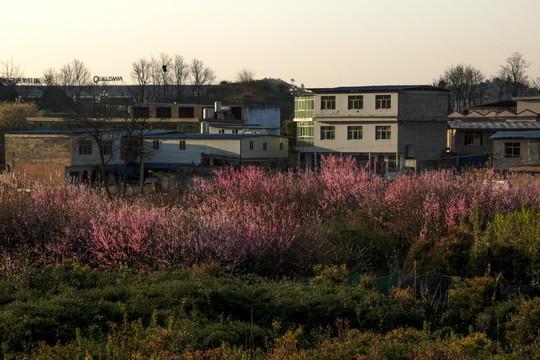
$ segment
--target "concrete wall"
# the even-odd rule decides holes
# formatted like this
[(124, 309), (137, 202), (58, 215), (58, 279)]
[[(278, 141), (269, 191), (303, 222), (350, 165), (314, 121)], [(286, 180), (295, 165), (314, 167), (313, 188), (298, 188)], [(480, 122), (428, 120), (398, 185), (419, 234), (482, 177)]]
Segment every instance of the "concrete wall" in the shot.
[(241, 134), (260, 134), (279, 135), (280, 131), (279, 128), (274, 130), (266, 128), (250, 127), (247, 126), (242, 128), (237, 127), (235, 128), (236, 132), (233, 132), (233, 128), (224, 128), (217, 126), (212, 126), (212, 124), (208, 124), (208, 134), (219, 134), (220, 130), (224, 130), (224, 134), (234, 134), (232, 133)]
[[(193, 165), (199, 165), (201, 162), (201, 153), (235, 157), (240, 157), (240, 140), (222, 139), (178, 139), (166, 139), (160, 140), (159, 150), (153, 150), (151, 140), (146, 140), (145, 147), (147, 155), (145, 162)], [(179, 144), (180, 140), (184, 140), (186, 145), (185, 150), (180, 150)]]
[(399, 101), (398, 116), (400, 120), (432, 120), (437, 119), (446, 120), (448, 115), (448, 93), (440, 91), (426, 91), (412, 90), (410, 91), (405, 91), (399, 94)]
[(528, 109), (533, 111), (537, 113), (540, 113), (540, 97), (533, 97), (530, 99), (525, 99), (521, 100), (521, 99), (517, 101), (517, 113)]
[[(342, 118), (357, 117), (397, 117), (398, 113), (398, 93), (351, 93), (341, 94), (314, 94), (314, 117), (338, 117)], [(391, 95), (391, 109), (375, 109), (375, 103), (376, 95)], [(357, 96), (363, 96), (363, 109), (348, 109), (348, 95)], [(336, 108), (321, 110), (321, 96), (335, 96), (336, 100)]]
[(482, 132), (482, 145), (472, 145), (474, 144), (465, 145), (465, 134), (471, 130), (456, 129), (452, 141), (454, 146), (452, 150), (457, 153), (461, 155), (476, 155), (491, 154), (493, 151), (493, 140), (489, 138), (497, 131), (481, 130), (474, 130), (474, 132)]
[[(397, 122), (393, 121), (381, 121), (377, 122), (363, 121), (332, 122), (316, 121), (314, 125), (314, 146), (308, 151), (319, 152), (341, 152), (348, 153), (352, 152), (357, 153), (365, 153), (369, 152), (384, 153), (394, 153), (397, 151), (398, 137), (398, 129)], [(348, 126), (362, 126), (363, 136), (362, 140), (347, 140)], [(391, 126), (391, 139), (377, 140), (375, 138), (376, 126)], [(321, 140), (321, 126), (335, 126), (335, 140)]]
[[(540, 139), (494, 139), (493, 146), (493, 165), (495, 170), (509, 170), (510, 167), (517, 166), (540, 166)], [(507, 142), (521, 143), (521, 147), (520, 151), (521, 155), (519, 158), (505, 157), (505, 143)]]
[(441, 158), (441, 154), (447, 147), (446, 139), (447, 135), (447, 125), (446, 121), (420, 121), (407, 120), (399, 122), (398, 139), (398, 153), (404, 157), (407, 155), (407, 147), (413, 146), (409, 149), (414, 149), (414, 158), (420, 161), (425, 160)]
[[(92, 137), (85, 135), (75, 135), (71, 137), (71, 145), (72, 158), (71, 165), (100, 165), (101, 163), (98, 146)], [(103, 139), (107, 141), (112, 141), (112, 155), (105, 156), (105, 162), (110, 165), (122, 164), (120, 146), (120, 141), (119, 137), (113, 134), (104, 134)], [(92, 141), (92, 154), (88, 155), (83, 154), (79, 154), (79, 144), (81, 140), (86, 141)]]
[[(288, 159), (288, 139), (280, 137), (264, 136), (257, 136), (259, 137), (247, 138), (241, 138), (241, 159), (257, 159), (280, 158)], [(253, 150), (250, 149), (250, 142), (253, 142)], [(266, 143), (266, 150), (263, 149), (263, 144)], [(280, 143), (283, 143), (283, 149), (280, 149)]]
[(281, 117), (281, 112), (279, 107), (269, 107), (249, 106), (244, 107), (245, 115), (245, 123), (252, 125), (259, 125), (263, 127), (273, 127), (278, 129), (276, 135), (280, 135)]

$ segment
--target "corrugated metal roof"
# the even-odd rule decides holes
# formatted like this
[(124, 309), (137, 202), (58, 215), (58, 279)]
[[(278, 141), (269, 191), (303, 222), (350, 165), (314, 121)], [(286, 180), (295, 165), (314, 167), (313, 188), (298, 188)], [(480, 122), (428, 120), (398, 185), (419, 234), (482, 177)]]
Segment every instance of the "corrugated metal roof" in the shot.
[(540, 139), (540, 131), (499, 131), (490, 137), (491, 139), (510, 138), (532, 139)]
[(328, 93), (351, 92), (394, 92), (406, 90), (423, 90), (442, 91), (446, 92), (447, 90), (440, 88), (428, 85), (379, 85), (377, 86), (360, 86), (346, 87), (324, 88), (310, 88), (307, 90), (317, 93)]
[(514, 121), (510, 122), (502, 121), (448, 121), (449, 128), (458, 129), (475, 129), (482, 130), (480, 129), (491, 130), (517, 130), (536, 129), (540, 129), (540, 122), (532, 121)]

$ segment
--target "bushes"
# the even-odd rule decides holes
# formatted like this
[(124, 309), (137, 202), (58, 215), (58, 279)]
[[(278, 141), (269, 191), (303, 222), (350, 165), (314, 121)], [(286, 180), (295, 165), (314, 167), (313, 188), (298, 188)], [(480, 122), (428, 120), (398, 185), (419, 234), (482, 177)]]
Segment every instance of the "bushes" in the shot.
[(392, 289), (388, 296), (378, 292), (372, 279), (365, 275), (355, 287), (346, 283), (348, 272), (344, 266), (321, 267), (309, 285), (304, 285), (288, 280), (275, 281), (253, 275), (237, 278), (221, 275), (215, 265), (198, 267), (188, 270), (148, 272), (135, 274), (124, 271), (97, 271), (68, 262), (36, 272), (27, 282), (9, 295), (0, 307), (0, 356), (7, 358), (32, 354), (32, 358), (70, 359), (99, 358), (190, 358), (248, 357), (261, 359), (282, 357), (323, 359), (360, 357), (396, 359), (411, 358), (468, 358), (481, 359), (504, 354), (503, 349), (506, 345), (516, 358), (531, 357), (537, 350), (540, 307), (539, 299), (502, 301), (494, 300), (494, 281), (487, 278), (468, 279), (452, 290), (447, 310), (441, 315), (424, 312), (422, 305), (408, 289)]
[[(537, 184), (506, 179), (491, 171), (479, 170), (460, 174), (448, 170), (427, 172), (410, 176), (401, 175), (389, 182), (373, 176), (349, 158), (326, 157), (320, 172), (304, 171), (298, 173), (268, 171), (255, 167), (217, 170), (214, 179), (200, 181), (182, 198), (119, 199), (108, 202), (97, 194), (78, 188), (51, 189), (36, 187), (29, 194), (0, 188), (0, 247), (4, 250), (7, 274), (13, 257), (22, 252), (27, 254), (28, 262), (35, 265), (60, 263), (66, 258), (103, 268), (164, 269), (216, 261), (227, 272), (235, 275), (250, 273), (276, 277), (308, 273), (315, 264), (346, 264), (351, 269), (383, 273), (403, 267), (406, 253), (421, 264), (426, 272), (446, 272), (462, 276), (470, 269), (478, 271), (489, 264), (496, 272), (509, 264), (496, 262), (517, 254), (526, 260), (511, 264), (513, 270), (503, 275), (514, 281), (534, 280), (540, 270), (532, 266), (539, 258), (537, 246), (526, 240), (538, 235), (538, 210), (540, 206), (540, 190)], [(466, 265), (471, 236), (475, 238), (472, 264)], [(509, 247), (505, 244), (508, 237), (517, 237)], [(518, 277), (523, 270), (527, 277)]]
[(487, 307), (493, 304), (495, 300), (496, 290), (496, 283), (494, 279), (486, 277), (477, 277), (479, 278), (464, 279), (462, 283), (456, 285), (455, 288), (450, 290), (449, 295), (448, 307), (443, 315), (443, 322), (454, 329), (462, 332), (466, 330), (468, 326), (475, 323), (476, 316)]

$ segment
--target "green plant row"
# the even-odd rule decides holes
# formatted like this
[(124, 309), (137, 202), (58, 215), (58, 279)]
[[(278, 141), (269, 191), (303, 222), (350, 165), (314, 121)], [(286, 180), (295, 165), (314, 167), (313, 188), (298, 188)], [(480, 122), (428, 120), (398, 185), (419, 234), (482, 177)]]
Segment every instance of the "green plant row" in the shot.
[(353, 354), (383, 358), (419, 358), (431, 352), (452, 355), (475, 357), (489, 355), (533, 354), (539, 341), (540, 299), (528, 300), (520, 297), (500, 302), (495, 295), (496, 279), (483, 277), (467, 279), (451, 290), (447, 304), (434, 309), (432, 299), (415, 296), (409, 289), (393, 289), (386, 295), (377, 290), (375, 282), (369, 277), (364, 277), (353, 287), (346, 282), (349, 274), (345, 266), (319, 267), (307, 285), (290, 279), (272, 280), (251, 275), (238, 278), (223, 275), (218, 266), (206, 265), (184, 270), (138, 273), (127, 270), (101, 272), (69, 262), (62, 265), (28, 271), (16, 288), (4, 286), (0, 298), (0, 354), (6, 359), (26, 358), (53, 359), (178, 359), (185, 358), (216, 359), (224, 357), (235, 358), (336, 358)]

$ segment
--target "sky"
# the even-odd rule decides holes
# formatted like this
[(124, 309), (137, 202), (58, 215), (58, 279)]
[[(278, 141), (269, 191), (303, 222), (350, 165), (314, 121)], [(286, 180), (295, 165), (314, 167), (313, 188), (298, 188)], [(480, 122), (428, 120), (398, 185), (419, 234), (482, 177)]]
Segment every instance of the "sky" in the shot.
[(0, 61), (17, 66), (24, 77), (41, 77), (47, 68), (56, 70), (78, 58), (90, 69), (92, 76), (122, 76), (125, 83), (133, 83), (130, 77), (131, 65), (139, 59), (157, 57), (162, 53), (183, 56), (186, 61), (201, 60), (216, 73), (216, 81), (234, 81), (240, 69), (248, 69), (254, 73), (256, 79), (277, 78), (310, 88), (315, 87), (430, 84), (450, 66), (462, 63), (479, 68), (487, 78), (493, 76), (512, 53), (519, 51), (530, 64), (528, 76), (540, 78), (540, 28), (538, 24), (540, 0), (274, 0), (270, 1), (250, 0), (20, 0), (14, 1), (0, 0), (2, 4), (0, 15)]

